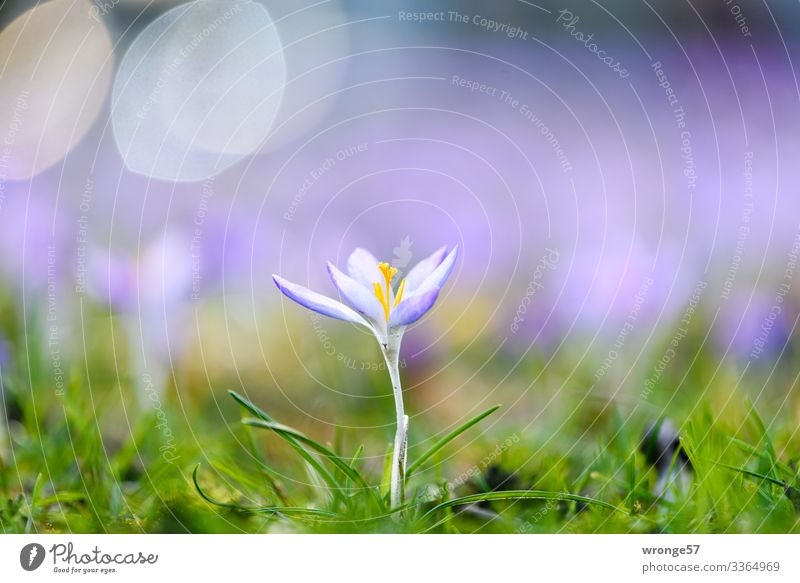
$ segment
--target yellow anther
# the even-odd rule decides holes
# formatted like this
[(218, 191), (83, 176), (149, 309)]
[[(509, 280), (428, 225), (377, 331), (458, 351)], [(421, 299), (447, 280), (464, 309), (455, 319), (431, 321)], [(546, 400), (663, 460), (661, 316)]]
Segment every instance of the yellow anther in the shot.
[(385, 295), (382, 287), (380, 283), (374, 281), (373, 286), (375, 295), (380, 302), (383, 308), (385, 315), (386, 320), (388, 323), (390, 308)]
[(384, 278), (383, 284), (379, 282), (374, 282), (373, 287), (375, 295), (380, 302), (383, 309), (387, 323), (390, 315), (391, 308), (397, 306), (401, 299), (405, 283), (405, 279), (403, 279), (399, 287), (393, 306), (391, 300), (391, 280), (398, 272), (397, 268), (390, 266), (390, 264), (385, 262), (379, 262), (378, 267)]
[(378, 266), (380, 270), (384, 276), (385, 280), (388, 284), (397, 272), (397, 268), (390, 266), (390, 264), (385, 262), (380, 262)]
[(403, 293), (406, 281), (405, 277), (401, 282), (396, 295), (393, 307), (397, 307), (397, 306), (401, 300)]

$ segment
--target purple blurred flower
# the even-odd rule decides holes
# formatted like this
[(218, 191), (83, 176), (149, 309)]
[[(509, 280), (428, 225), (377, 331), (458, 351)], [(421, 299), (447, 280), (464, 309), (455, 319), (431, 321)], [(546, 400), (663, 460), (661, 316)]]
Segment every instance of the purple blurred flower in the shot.
[(191, 328), (188, 324), (186, 302), (190, 296), (192, 277), (192, 266), (190, 262), (188, 236), (182, 231), (170, 230), (146, 244), (137, 255), (126, 255), (96, 248), (89, 254), (87, 291), (94, 299), (107, 305), (118, 314), (125, 335), (138, 395), (142, 406), (148, 406), (148, 400), (162, 393), (173, 368), (175, 359), (183, 355), (190, 339)]
[(28, 292), (43, 293), (49, 285), (61, 288), (69, 272), (68, 266), (72, 245), (66, 234), (63, 218), (49, 202), (19, 190), (0, 203), (0, 247), (3, 251), (3, 264), (0, 268), (4, 276)]
[(182, 233), (168, 232), (148, 243), (136, 256), (128, 256), (103, 249), (93, 249), (89, 256), (89, 281), (88, 292), (95, 299), (107, 304), (117, 311), (126, 312), (139, 310), (145, 313), (169, 313), (170, 309), (188, 298), (192, 279), (192, 269), (188, 248), (188, 237)]
[(766, 357), (768, 362), (773, 362), (786, 347), (791, 337), (794, 314), (790, 315), (786, 312), (792, 308), (789, 304), (776, 302), (775, 297), (763, 292), (757, 291), (751, 297), (744, 293), (734, 295), (722, 313), (717, 335), (717, 343), (724, 353), (731, 353), (736, 359), (753, 361)]

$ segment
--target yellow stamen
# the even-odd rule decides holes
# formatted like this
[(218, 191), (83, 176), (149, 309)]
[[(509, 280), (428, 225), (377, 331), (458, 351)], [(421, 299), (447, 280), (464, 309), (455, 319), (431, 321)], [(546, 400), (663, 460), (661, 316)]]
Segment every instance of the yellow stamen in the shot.
[(401, 300), (403, 293), (406, 281), (405, 277), (401, 282), (399, 287), (398, 290), (393, 307), (397, 307), (397, 306)]
[(373, 285), (375, 295), (380, 302), (383, 308), (385, 315), (387, 322), (389, 318), (389, 306), (386, 300), (381, 284), (376, 281)]
[(378, 267), (384, 278), (384, 286), (379, 282), (374, 282), (373, 287), (375, 295), (380, 302), (383, 308), (386, 320), (388, 323), (391, 307), (395, 307), (399, 302), (402, 295), (405, 283), (405, 278), (401, 283), (393, 306), (391, 300), (391, 280), (397, 273), (397, 268), (391, 266), (385, 262), (379, 262)]

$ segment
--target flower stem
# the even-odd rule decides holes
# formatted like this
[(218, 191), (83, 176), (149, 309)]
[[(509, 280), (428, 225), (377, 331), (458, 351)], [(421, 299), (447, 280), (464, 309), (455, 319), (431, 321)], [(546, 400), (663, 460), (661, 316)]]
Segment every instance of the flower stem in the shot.
[(392, 459), (390, 489), (390, 508), (396, 508), (404, 504), (405, 494), (405, 471), (407, 459), (408, 416), (404, 414), (403, 398), (399, 372), (399, 351), (391, 346), (383, 346), (383, 354), (392, 384), (396, 413), (396, 430), (392, 454)]

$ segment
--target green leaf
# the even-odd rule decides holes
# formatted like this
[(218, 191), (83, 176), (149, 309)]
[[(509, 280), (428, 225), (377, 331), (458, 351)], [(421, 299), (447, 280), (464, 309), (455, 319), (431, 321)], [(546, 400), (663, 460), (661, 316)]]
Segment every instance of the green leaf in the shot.
[(753, 403), (752, 403), (748, 397), (746, 403), (749, 407), (748, 414), (748, 419), (754, 427), (768, 455), (771, 466), (774, 466), (777, 460), (777, 456), (769, 434), (765, 425)]
[(358, 462), (360, 461), (360, 458), (363, 453), (365, 448), (363, 444), (361, 444), (356, 451), (352, 458), (349, 466), (355, 470)]
[[(355, 453), (352, 457), (349, 465), (354, 471), (358, 471), (357, 467), (365, 448), (362, 443), (358, 448)], [(344, 485), (348, 489), (350, 480), (349, 477), (345, 476)]]
[(111, 486), (109, 505), (109, 511), (112, 516), (116, 517), (121, 515), (124, 510), (125, 504), (125, 499), (119, 482), (114, 481)]
[[(335, 499), (346, 502), (342, 494), (340, 486), (332, 474), (304, 447), (290, 434), (278, 432), (278, 435), (290, 444), (297, 452), (320, 476), (329, 487)], [(274, 423), (274, 421), (268, 414), (248, 400), (232, 390), (228, 393), (247, 410), (265, 423)]]
[(208, 502), (216, 506), (233, 509), (239, 511), (261, 514), (268, 514), (299, 515), (321, 516), (331, 518), (336, 516), (333, 513), (319, 509), (296, 507), (272, 506), (253, 507), (245, 506), (233, 503), (223, 502), (215, 499), (203, 491), (198, 482), (197, 475), (200, 465), (199, 463), (193, 471), (192, 476), (195, 487), (201, 497)]
[(744, 474), (750, 477), (758, 478), (762, 480), (767, 481), (775, 485), (785, 488), (788, 486), (783, 482), (770, 476), (746, 469), (728, 465), (720, 462), (715, 462), (715, 464), (721, 467)]
[(790, 467), (776, 459), (768, 452), (763, 451), (756, 447), (744, 441), (728, 435), (730, 442), (749, 454), (751, 456), (758, 458), (763, 461), (770, 464), (785, 474), (790, 476), (794, 474)]
[(42, 486), (43, 474), (40, 472), (37, 476), (28, 505), (28, 517), (25, 529), (25, 533), (29, 533), (32, 532), (33, 526), (33, 522), (34, 508), (36, 507), (36, 503), (39, 498)]
[(437, 441), (414, 462), (408, 468), (406, 472), (406, 480), (410, 479), (414, 472), (420, 468), (423, 464), (449, 443), (466, 431), (499, 409), (501, 405), (497, 405), (492, 407), (463, 424), (446, 435)]
[(55, 504), (66, 504), (80, 501), (84, 502), (87, 501), (87, 495), (83, 492), (65, 492), (61, 491), (47, 497), (39, 499), (39, 508), (46, 508)]
[[(211, 464), (214, 470), (233, 480), (242, 486), (255, 491), (260, 490), (264, 485), (234, 464), (222, 459), (215, 459)], [(260, 476), (262, 474), (256, 474)]]
[(387, 450), (384, 459), (384, 463), (380, 488), (380, 494), (383, 499), (387, 499), (389, 497), (391, 485), (391, 472), (393, 449), (393, 443), (391, 442), (387, 445)]
[(261, 418), (268, 421), (272, 421), (272, 418), (264, 411), (247, 399), (235, 391), (229, 390), (228, 394), (241, 405), (257, 417)]
[(572, 494), (546, 491), (526, 490), (503, 491), (483, 493), (455, 498), (441, 503), (429, 510), (424, 516), (427, 516), (451, 507), (485, 501), (530, 499), (574, 501), (595, 505), (622, 513), (626, 515), (630, 514), (627, 510), (593, 498)]
[(770, 476), (745, 469), (736, 467), (721, 463), (716, 464), (727, 469), (741, 473), (750, 477), (757, 478), (775, 485), (781, 487), (785, 496), (791, 503), (796, 513), (800, 514), (800, 491), (792, 486)]
[(356, 484), (365, 490), (371, 493), (379, 508), (384, 509), (383, 502), (372, 487), (368, 484), (360, 474), (328, 447), (308, 437), (291, 427), (260, 419), (244, 419), (243, 423), (250, 426), (264, 428), (274, 432), (288, 440), (291, 439), (301, 443), (309, 447), (326, 458), (332, 463)]

